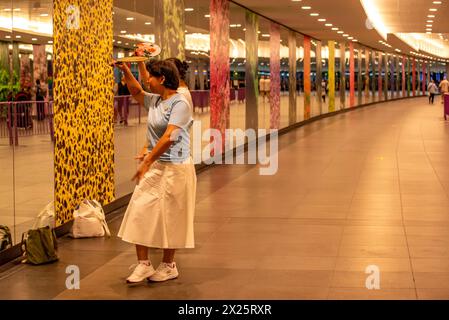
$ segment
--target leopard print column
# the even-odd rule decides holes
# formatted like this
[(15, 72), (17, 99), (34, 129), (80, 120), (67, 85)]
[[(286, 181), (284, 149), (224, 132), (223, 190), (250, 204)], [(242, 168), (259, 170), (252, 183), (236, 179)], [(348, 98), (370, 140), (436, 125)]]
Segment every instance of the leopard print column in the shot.
[(54, 47), (55, 59), (54, 63), (55, 73), (54, 104), (55, 118), (55, 203), (57, 226), (70, 221), (75, 207), (84, 199), (97, 199), (104, 205), (114, 200), (114, 156), (113, 133), (113, 70), (110, 65), (113, 47), (112, 43), (113, 37), (112, 20), (113, 0), (54, 0)]

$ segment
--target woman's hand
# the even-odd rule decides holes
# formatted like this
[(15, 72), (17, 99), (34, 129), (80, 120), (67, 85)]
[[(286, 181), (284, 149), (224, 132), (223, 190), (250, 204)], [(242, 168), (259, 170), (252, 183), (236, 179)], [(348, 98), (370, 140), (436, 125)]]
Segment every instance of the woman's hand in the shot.
[(140, 165), (136, 173), (133, 177), (132, 180), (136, 180), (137, 183), (141, 182), (140, 181), (148, 171), (153, 163), (154, 161), (146, 159), (144, 159), (142, 163)]
[(124, 71), (128, 68), (126, 64), (122, 62), (118, 62), (114, 59), (113, 58), (111, 66), (116, 67), (123, 71)]

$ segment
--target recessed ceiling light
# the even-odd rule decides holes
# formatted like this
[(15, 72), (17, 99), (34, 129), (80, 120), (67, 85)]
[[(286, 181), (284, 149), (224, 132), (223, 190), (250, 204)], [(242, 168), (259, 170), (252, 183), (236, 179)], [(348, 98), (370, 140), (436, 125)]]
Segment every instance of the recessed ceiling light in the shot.
[(428, 20), (425, 22), (429, 23), (433, 23), (435, 21), (431, 20)]
[(434, 8), (430, 8), (429, 11), (434, 12), (435, 12), (439, 9)]
[(349, 40), (355, 39), (352, 37), (348, 37)]
[(126, 20), (131, 21), (135, 20), (135, 18), (133, 17), (127, 17)]
[(22, 10), (20, 8), (16, 8), (12, 10), (15, 11), (17, 12)]
[(35, 38), (30, 39), (33, 41), (37, 41), (39, 39)]
[(328, 23), (326, 24), (325, 25), (325, 26), (330, 27), (334, 26), (333, 25), (329, 23)]
[(345, 33), (343, 32), (345, 31), (339, 31), (336, 33), (341, 34)]
[(6, 11), (8, 12), (12, 10), (10, 8), (6, 8), (6, 9), (3, 10)]
[(16, 35), (16, 38), (19, 39), (22, 37), (20, 35)]
[(121, 32), (119, 33), (126, 34), (127, 31), (126, 30), (122, 30), (123, 31), (119, 31)]
[(349, 35), (347, 34), (343, 34), (343, 37), (349, 37)]
[(185, 11), (190, 12), (194, 11), (194, 9), (192, 8), (185, 8)]
[(313, 9), (309, 6), (302, 6), (301, 8), (304, 10), (308, 10)]
[(321, 18), (317, 20), (320, 22), (324, 22), (327, 20), (323, 18)]
[(270, 35), (268, 34), (262, 34), (262, 37), (270, 37)]
[(333, 27), (332, 30), (334, 31), (338, 31), (339, 29), (335, 27)]
[(50, 15), (48, 13), (44, 13), (39, 15), (42, 17), (46, 17)]
[(10, 39), (12, 37), (8, 35), (5, 36), (6, 39)]
[(145, 22), (145, 25), (151, 25), (151, 22)]
[(49, 40), (51, 41), (48, 41), (49, 44), (53, 44), (53, 41)]
[(432, 24), (427, 24), (426, 27), (432, 27)]
[(429, 15), (426, 17), (431, 18), (435, 18), (435, 15)]
[(310, 16), (319, 16), (319, 14), (317, 13), (311, 13)]
[(210, 14), (207, 14), (203, 16), (206, 18), (210, 18)]
[(433, 4), (438, 4), (436, 5), (442, 4), (442, 1), (433, 1)]
[(119, 44), (123, 43), (121, 41), (117, 41), (118, 45)]

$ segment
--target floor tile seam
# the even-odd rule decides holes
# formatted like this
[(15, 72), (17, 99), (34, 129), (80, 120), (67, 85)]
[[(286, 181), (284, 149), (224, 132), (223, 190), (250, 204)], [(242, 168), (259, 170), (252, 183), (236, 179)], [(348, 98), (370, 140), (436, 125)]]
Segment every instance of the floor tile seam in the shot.
[[(399, 194), (401, 205), (401, 213), (402, 225), (406, 243), (407, 247), (409, 263), (413, 281), (414, 285), (415, 298), (418, 299), (418, 293), (416, 285), (416, 281), (415, 274), (413, 266), (409, 241), (407, 233), (404, 214), (403, 197), (401, 185), (401, 176), (399, 168), (399, 156), (400, 152), (399, 151), (400, 137), (402, 133), (403, 129), (403, 121), (400, 125), (399, 132), (400, 132), (399, 137), (397, 140), (396, 150), (397, 172), (398, 185), (399, 189)], [(421, 140), (422, 138), (422, 132), (421, 134)]]

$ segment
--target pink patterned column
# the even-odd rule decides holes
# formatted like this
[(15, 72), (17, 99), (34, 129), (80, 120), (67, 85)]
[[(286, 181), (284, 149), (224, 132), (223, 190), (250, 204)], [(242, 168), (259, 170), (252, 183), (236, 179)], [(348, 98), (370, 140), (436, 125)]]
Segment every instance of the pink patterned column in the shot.
[(355, 64), (354, 47), (353, 42), (349, 42), (350, 58), (350, 103), (349, 107), (354, 107), (355, 103)]
[(280, 26), (277, 24), (272, 22), (270, 26), (270, 90), (270, 129), (280, 129)]
[(423, 75), (422, 74), (423, 79), (422, 84), (422, 88), (423, 94), (426, 94), (427, 88), (426, 70), (426, 63), (427, 62), (423, 61), (422, 69)]
[(405, 68), (406, 60), (405, 56), (402, 56), (402, 97), (405, 97), (406, 95), (406, 81)]
[(34, 72), (33, 70), (34, 79), (34, 83), (38, 78), (43, 86), (46, 82), (47, 80), (47, 62), (46, 58), (45, 45), (33, 45), (33, 58), (34, 56), (33, 64)]
[(382, 62), (383, 64), (382, 53), (380, 52), (378, 52), (378, 74), (379, 72), (378, 79), (378, 92), (379, 102), (382, 98), (383, 88), (382, 83), (383, 85), (382, 72)]
[[(223, 147), (225, 142), (225, 129), (230, 127), (230, 83), (229, 46), (229, 26), (230, 22), (229, 15), (229, 0), (211, 0), (210, 5), (210, 96), (210, 128), (217, 129), (221, 132), (222, 137)], [(222, 153), (218, 150), (215, 150), (217, 154)]]
[(413, 96), (416, 96), (416, 61), (413, 57), (412, 64), (412, 88)]
[(304, 120), (310, 119), (311, 114), (311, 41), (310, 37), (306, 36), (304, 38)]

